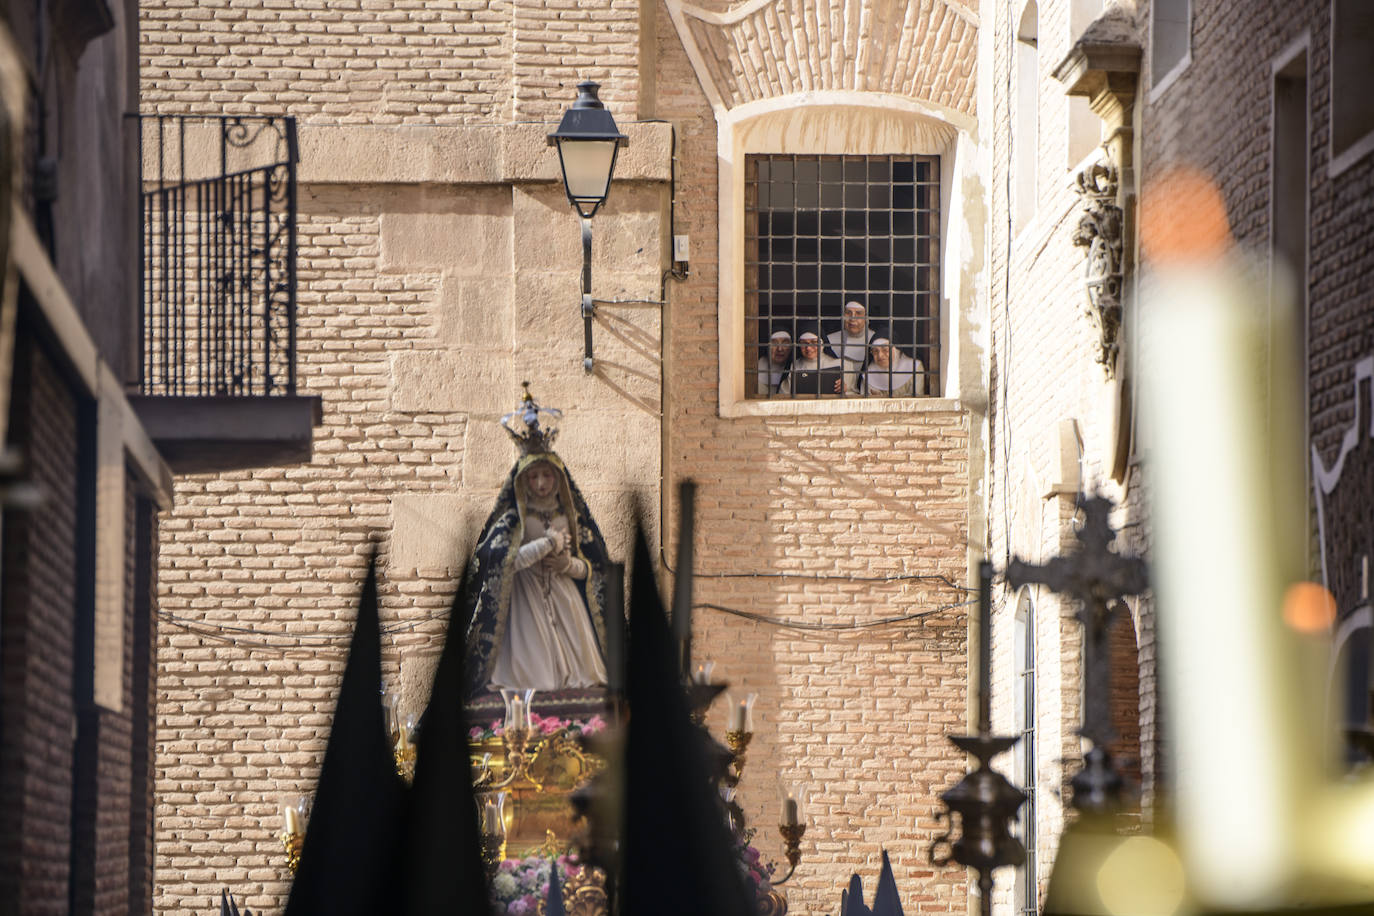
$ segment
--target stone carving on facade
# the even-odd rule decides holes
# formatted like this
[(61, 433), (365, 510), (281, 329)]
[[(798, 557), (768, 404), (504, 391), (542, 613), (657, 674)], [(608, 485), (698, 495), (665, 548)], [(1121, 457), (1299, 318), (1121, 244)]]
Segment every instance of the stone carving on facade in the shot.
[(1073, 244), (1087, 249), (1084, 282), (1087, 299), (1087, 311), (1099, 333), (1101, 345), (1096, 360), (1103, 365), (1108, 378), (1114, 378), (1122, 313), (1123, 261), (1123, 211), (1117, 203), (1118, 175), (1116, 167), (1111, 162), (1096, 162), (1077, 174), (1077, 191), (1086, 206), (1072, 237)]

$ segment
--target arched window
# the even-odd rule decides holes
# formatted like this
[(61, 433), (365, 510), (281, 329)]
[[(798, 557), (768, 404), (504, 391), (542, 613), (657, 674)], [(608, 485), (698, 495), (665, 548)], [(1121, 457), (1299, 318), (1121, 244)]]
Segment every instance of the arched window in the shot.
[(1016, 673), (1014, 691), (1015, 732), (1021, 739), (1016, 746), (1013, 779), (1028, 796), (1019, 813), (1019, 837), (1028, 853), (1024, 865), (1017, 869), (1014, 890), (1014, 911), (1017, 916), (1034, 916), (1038, 912), (1036, 837), (1036, 750), (1035, 746), (1036, 702), (1035, 676), (1036, 666), (1034, 603), (1029, 589), (1023, 588), (1019, 595), (1014, 617), (1014, 669)]
[(1015, 107), (1012, 142), (1012, 198), (1013, 230), (1018, 231), (1026, 225), (1035, 212), (1037, 199), (1036, 176), (1038, 156), (1038, 7), (1035, 0), (1030, 0), (1024, 8), (1017, 28), (1014, 49), (1015, 83)]

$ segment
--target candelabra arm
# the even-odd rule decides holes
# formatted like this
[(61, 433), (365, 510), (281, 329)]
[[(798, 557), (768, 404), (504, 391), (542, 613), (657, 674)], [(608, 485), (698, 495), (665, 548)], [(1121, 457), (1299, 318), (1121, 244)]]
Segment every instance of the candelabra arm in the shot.
[(790, 866), (788, 872), (780, 880), (770, 880), (770, 884), (775, 887), (786, 883), (795, 872), (802, 858), (800, 844), (806, 829), (805, 824), (783, 824), (779, 826), (779, 831), (784, 840), (785, 846), (785, 855)]
[[(506, 773), (500, 781), (478, 781), (475, 785), (488, 790), (497, 791), (507, 787), (522, 779), (528, 782), (538, 792), (542, 792), (545, 786), (529, 772), (529, 766), (542, 750), (546, 742), (542, 739), (530, 741), (528, 731), (507, 731), (503, 737), (507, 753), (507, 762)], [(484, 776), (490, 780), (489, 771)]]

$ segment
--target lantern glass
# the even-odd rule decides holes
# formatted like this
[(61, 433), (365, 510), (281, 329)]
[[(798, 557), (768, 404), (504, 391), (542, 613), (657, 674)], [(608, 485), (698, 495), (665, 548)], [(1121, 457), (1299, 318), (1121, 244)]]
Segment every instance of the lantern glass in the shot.
[(568, 195), (583, 216), (590, 217), (607, 196), (617, 151), (617, 141), (613, 139), (577, 139), (559, 137), (557, 143), (565, 187)]

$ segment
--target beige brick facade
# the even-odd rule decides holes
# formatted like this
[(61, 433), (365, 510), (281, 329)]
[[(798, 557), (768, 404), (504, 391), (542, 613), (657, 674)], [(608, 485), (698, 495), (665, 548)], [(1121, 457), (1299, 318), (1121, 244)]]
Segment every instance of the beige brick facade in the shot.
[[(944, 735), (967, 728), (967, 587), (982, 510), (981, 332), (971, 317), (981, 279), (981, 249), (952, 242), (949, 382), (942, 396), (893, 410), (786, 411), (721, 418), (721, 345), (718, 123), (737, 102), (771, 105), (793, 88), (849, 93), (856, 107), (901, 105), (918, 132), (872, 135), (864, 142), (956, 157), (948, 237), (981, 236), (972, 117), (977, 16), (961, 3), (864, 3), (802, 10), (798, 32), (770, 6), (737, 28), (768, 27), (769, 45), (710, 23), (713, 11), (628, 3), (143, 5), (143, 107), (160, 111), (280, 111), (301, 116), (300, 389), (324, 397), (324, 418), (309, 465), (179, 479), (176, 508), (163, 522), (160, 608), (183, 624), (162, 629), (157, 781), (158, 912), (203, 912), (223, 884), (254, 909), (278, 906), (287, 887), (275, 809), (282, 797), (310, 790), (323, 748), (346, 628), (370, 537), (384, 539), (384, 663), (418, 705), (460, 557), (487, 511), (512, 454), (493, 423), (528, 377), (543, 400), (569, 412), (559, 447), (619, 556), (625, 555), (632, 496), (656, 505), (683, 476), (699, 481), (698, 601), (834, 630), (805, 631), (746, 621), (710, 607), (698, 610), (695, 647), (739, 688), (761, 693), (742, 798), (766, 855), (779, 859), (777, 781), (804, 781), (812, 792), (803, 864), (787, 890), (795, 913), (832, 910), (850, 871), (875, 879), (881, 848), (889, 849), (909, 912), (964, 913), (967, 894), (963, 870), (928, 866), (939, 792), (956, 782), (964, 764)], [(603, 304), (596, 326), (597, 373), (582, 373), (576, 226), (542, 139), (585, 76), (602, 82), (602, 96), (631, 137), (607, 211), (596, 216), (594, 289)], [(691, 237), (690, 277), (667, 282), (666, 312), (658, 304), (669, 234), (670, 156), (676, 156), (672, 231)], [(881, 35), (900, 24), (904, 41), (892, 46)], [(712, 49), (712, 78), (704, 79), (702, 47)], [(907, 623), (842, 629), (917, 614)], [(679, 29), (689, 17), (700, 43)]]

